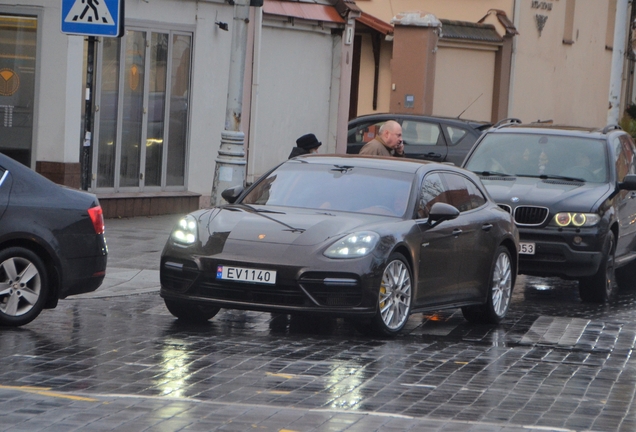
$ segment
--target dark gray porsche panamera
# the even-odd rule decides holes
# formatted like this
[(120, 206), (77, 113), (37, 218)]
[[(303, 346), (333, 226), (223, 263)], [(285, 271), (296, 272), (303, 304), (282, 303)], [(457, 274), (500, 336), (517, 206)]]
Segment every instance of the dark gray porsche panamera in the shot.
[(517, 272), (518, 234), (510, 215), (492, 201), (476, 175), (463, 169), (441, 164), (406, 159), (327, 155), (299, 157), (282, 163), (245, 190), (239, 186), (223, 192), (228, 205), (196, 211), (184, 217), (174, 229), (162, 253), (160, 270), (161, 294), (170, 312), (181, 320), (202, 321), (210, 319), (222, 308), (242, 309), (292, 314), (320, 314), (353, 319), (360, 331), (374, 330), (387, 335), (395, 334), (402, 329), (411, 313), (461, 307), (465, 318), (471, 322), (499, 323), (506, 315)]

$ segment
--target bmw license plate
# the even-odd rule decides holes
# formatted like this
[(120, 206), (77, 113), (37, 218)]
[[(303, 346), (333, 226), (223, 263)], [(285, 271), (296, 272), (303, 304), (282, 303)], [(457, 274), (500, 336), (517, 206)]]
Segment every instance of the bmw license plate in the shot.
[(519, 254), (535, 255), (535, 243), (531, 243), (521, 242), (519, 244)]
[(219, 265), (217, 268), (217, 279), (228, 280), (266, 284), (276, 284), (276, 271), (257, 269), (252, 269)]

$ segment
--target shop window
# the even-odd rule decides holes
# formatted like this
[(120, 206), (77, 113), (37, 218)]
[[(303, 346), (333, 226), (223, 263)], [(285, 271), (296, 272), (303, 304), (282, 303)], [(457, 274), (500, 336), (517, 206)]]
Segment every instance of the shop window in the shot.
[(33, 126), (37, 36), (38, 20), (32, 17), (5, 15), (0, 15), (0, 151), (27, 166), (31, 166)]

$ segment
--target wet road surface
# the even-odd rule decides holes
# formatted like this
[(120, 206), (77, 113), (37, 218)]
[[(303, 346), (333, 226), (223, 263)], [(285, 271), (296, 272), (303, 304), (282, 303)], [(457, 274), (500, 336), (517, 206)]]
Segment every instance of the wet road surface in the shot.
[[(174, 220), (161, 218), (147, 222), (132, 237), (125, 221), (110, 223), (109, 286), (90, 295), (61, 300), (57, 309), (44, 311), (33, 323), (18, 329), (0, 328), (0, 431), (74, 430), (183, 431), (376, 431), (636, 431), (636, 364), (632, 357), (636, 336), (636, 290), (623, 291), (610, 305), (581, 304), (576, 282), (519, 277), (508, 316), (500, 326), (474, 326), (464, 321), (459, 310), (412, 315), (404, 332), (392, 340), (363, 336), (344, 320), (275, 316), (265, 313), (224, 310), (206, 325), (182, 325), (168, 313), (153, 286), (166, 223), (169, 229)], [(120, 295), (134, 285), (133, 295)]]

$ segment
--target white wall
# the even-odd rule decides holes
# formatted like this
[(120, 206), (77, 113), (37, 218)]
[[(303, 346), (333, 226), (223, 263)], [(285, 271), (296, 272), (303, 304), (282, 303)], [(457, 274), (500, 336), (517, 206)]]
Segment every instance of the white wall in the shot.
[(333, 37), (328, 30), (321, 32), (299, 24), (293, 27), (282, 28), (268, 25), (266, 20), (263, 27), (259, 69), (258, 115), (251, 128), (253, 146), (250, 150), (249, 171), (248, 182), (261, 175), (274, 166), (287, 159), (297, 138), (307, 133), (314, 133), (322, 143), (319, 153), (335, 153), (335, 140), (329, 140), (329, 123), (331, 102), (330, 91), (332, 83)]

